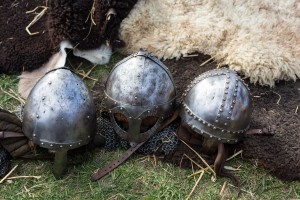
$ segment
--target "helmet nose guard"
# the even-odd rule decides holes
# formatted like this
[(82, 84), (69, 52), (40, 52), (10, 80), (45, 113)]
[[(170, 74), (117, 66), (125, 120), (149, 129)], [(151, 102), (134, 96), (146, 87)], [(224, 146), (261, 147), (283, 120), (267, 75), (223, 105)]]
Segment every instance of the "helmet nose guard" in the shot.
[[(105, 107), (108, 109), (113, 127), (118, 135), (132, 144), (140, 143), (146, 140), (156, 133), (159, 127), (166, 118), (170, 117), (174, 113), (176, 106), (176, 92), (173, 79), (168, 69), (161, 61), (144, 50), (140, 50), (140, 51), (127, 57), (115, 65), (115, 66), (111, 71), (105, 85), (105, 98), (103, 102)], [(122, 127), (115, 116), (117, 114), (121, 114), (126, 117), (127, 128)], [(153, 117), (157, 120), (146, 128), (144, 128), (147, 123), (147, 119)]]
[(96, 128), (96, 115), (94, 103), (91, 95), (88, 89), (82, 80), (68, 68), (62, 67), (50, 71), (43, 77), (39, 80), (30, 93), (24, 108), (23, 125), (23, 130), (25, 135), (36, 144), (41, 147), (46, 148), (55, 152), (55, 157), (53, 171), (54, 175), (57, 179), (61, 178), (66, 168), (67, 160), (67, 151), (88, 144), (95, 134)]

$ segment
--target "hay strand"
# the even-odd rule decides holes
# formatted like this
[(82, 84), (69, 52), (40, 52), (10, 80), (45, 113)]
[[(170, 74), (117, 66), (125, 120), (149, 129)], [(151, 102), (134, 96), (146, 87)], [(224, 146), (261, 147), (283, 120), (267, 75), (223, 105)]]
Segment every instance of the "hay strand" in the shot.
[(39, 179), (42, 177), (40, 176), (16, 176), (14, 177), (8, 177), (7, 180), (10, 180), (22, 178), (30, 178)]
[(203, 169), (198, 179), (192, 189), (192, 190), (187, 197), (186, 200), (188, 200), (191, 196), (195, 189), (199, 183), (205, 171)]
[(227, 158), (226, 161), (228, 161), (232, 159), (240, 154), (242, 155), (243, 150), (241, 150), (239, 151), (231, 156), (232, 157)]
[(9, 92), (5, 91), (1, 86), (0, 88), (2, 92), (3, 92), (12, 98), (18, 101), (19, 102), (23, 105), (25, 104), (25, 100), (23, 99), (11, 89), (10, 88)]
[(227, 185), (227, 181), (226, 180), (223, 184), (223, 185), (220, 191), (219, 195), (222, 196), (225, 189)]
[(15, 170), (18, 166), (17, 164), (15, 167), (11, 169), (9, 173), (0, 180), (0, 184), (4, 182)]
[(36, 8), (30, 11), (27, 11), (26, 14), (29, 14), (35, 12), (37, 9), (42, 8), (42, 9), (34, 18), (26, 27), (27, 28), (25, 28), (28, 34), (31, 35), (35, 35), (40, 33), (38, 32), (33, 32), (33, 33), (28, 29), (33, 25), (45, 14), (48, 9), (48, 7), (46, 6), (37, 6)]
[(215, 58), (216, 57), (212, 57), (202, 63), (201, 65), (200, 63), (200, 67), (204, 66), (205, 65), (209, 62)]
[(191, 147), (184, 141), (180, 139), (181, 143), (182, 142), (190, 149), (196, 154), (207, 167), (213, 174), (213, 177), (216, 178), (216, 173), (215, 172), (210, 166), (202, 157), (200, 154)]

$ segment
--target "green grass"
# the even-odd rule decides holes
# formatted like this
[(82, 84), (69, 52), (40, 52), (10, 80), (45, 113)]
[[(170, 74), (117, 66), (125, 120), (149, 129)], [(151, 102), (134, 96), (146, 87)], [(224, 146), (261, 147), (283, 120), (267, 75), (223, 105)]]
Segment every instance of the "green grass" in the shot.
[[(101, 147), (91, 152), (86, 152), (79, 155), (69, 157), (68, 171), (62, 180), (56, 180), (52, 174), (52, 168), (53, 162), (49, 161), (35, 161), (13, 160), (11, 166), (19, 165), (11, 176), (42, 176), (38, 179), (30, 178), (23, 178), (4, 181), (0, 186), (0, 199), (9, 199), (13, 200), (22, 199), (81, 199), (143, 199), (147, 200), (166, 199), (185, 199), (192, 190), (199, 175), (192, 177), (187, 177), (194, 172), (190, 169), (181, 169), (170, 164), (164, 163), (139, 155), (132, 156), (130, 159), (108, 175), (96, 182), (90, 182), (91, 175), (96, 169), (104, 167), (106, 163), (110, 162), (122, 154), (125, 150), (119, 150), (115, 152), (105, 152)], [(239, 199), (300, 199), (300, 182), (284, 182), (269, 174), (267, 171), (241, 159), (240, 157), (236, 157), (225, 165), (242, 169), (234, 174), (240, 177), (242, 184), (242, 193)], [(205, 173), (196, 188), (190, 199), (236, 199), (236, 188), (231, 185), (231, 181), (226, 178), (219, 178), (213, 183), (210, 173)], [(123, 57), (117, 54), (113, 58), (110, 64), (102, 66), (97, 66), (90, 75), (91, 77), (99, 80), (106, 76), (106, 75), (114, 64)], [(7, 91), (11, 89), (16, 91), (18, 79), (16, 75), (10, 76), (0, 75), (0, 87)], [(9, 96), (5, 94), (0, 89), (0, 106), (6, 109), (13, 110), (20, 103)], [(82, 60), (73, 58), (67, 62), (75, 68), (76, 68)], [(80, 68), (86, 72), (94, 65), (85, 63)], [(227, 184), (222, 196), (219, 195), (222, 187), (226, 180)], [(85, 79), (85, 80), (91, 88), (96, 81)], [(82, 163), (74, 163), (84, 159)]]

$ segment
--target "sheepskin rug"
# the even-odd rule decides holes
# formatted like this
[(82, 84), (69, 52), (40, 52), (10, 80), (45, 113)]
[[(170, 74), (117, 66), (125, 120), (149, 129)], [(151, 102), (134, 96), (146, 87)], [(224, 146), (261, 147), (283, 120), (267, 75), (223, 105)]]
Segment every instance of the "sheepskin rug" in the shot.
[(277, 80), (295, 80), (300, 77), (300, 4), (299, 0), (254, 0), (250, 1), (244, 0), (237, 1), (231, 0), (175, 0), (139, 0), (130, 14), (121, 24), (120, 32), (120, 36), (122, 40), (126, 41), (127, 45), (124, 50), (127, 54), (135, 52), (140, 48), (144, 48), (160, 58), (168, 59), (173, 58), (179, 58), (195, 52), (199, 52), (210, 55), (222, 65), (227, 65), (232, 69), (237, 71), (245, 76), (250, 78), (251, 83), (258, 83), (262, 85), (274, 86)]

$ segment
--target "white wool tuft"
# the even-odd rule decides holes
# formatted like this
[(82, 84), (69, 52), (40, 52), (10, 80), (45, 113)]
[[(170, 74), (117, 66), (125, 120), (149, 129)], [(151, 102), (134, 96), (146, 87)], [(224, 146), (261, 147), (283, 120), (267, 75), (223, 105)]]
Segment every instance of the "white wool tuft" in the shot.
[(213, 56), (216, 60), (222, 64), (227, 64), (231, 68), (249, 77), (252, 83), (257, 83), (264, 85), (274, 86), (276, 80), (295, 80), (300, 77), (300, 2), (297, 0), (263, 0), (265, 1), (255, 0), (250, 1), (244, 0), (237, 1), (233, 0), (172, 0), (139, 0), (127, 18), (123, 20), (120, 30), (120, 36), (127, 44), (125, 51), (129, 53), (135, 52), (142, 48), (146, 49), (160, 58), (168, 59), (173, 58), (179, 58), (190, 53), (199, 52)]
[(71, 44), (67, 41), (64, 41), (60, 43), (60, 51), (52, 56), (47, 63), (46, 63), (41, 67), (33, 71), (29, 72), (25, 71), (19, 76), (20, 80), (18, 84), (18, 91), (21, 97), (25, 99), (27, 99), (27, 98), (30, 93), (30, 92), (37, 82), (40, 79), (49, 71), (53, 69), (65, 66), (66, 59), (67, 57), (66, 48), (73, 48)]
[(112, 54), (112, 50), (111, 47), (104, 44), (102, 44), (99, 48), (90, 50), (81, 50), (74, 48), (73, 53), (76, 56), (84, 58), (94, 64), (100, 64), (100, 65), (108, 63)]

